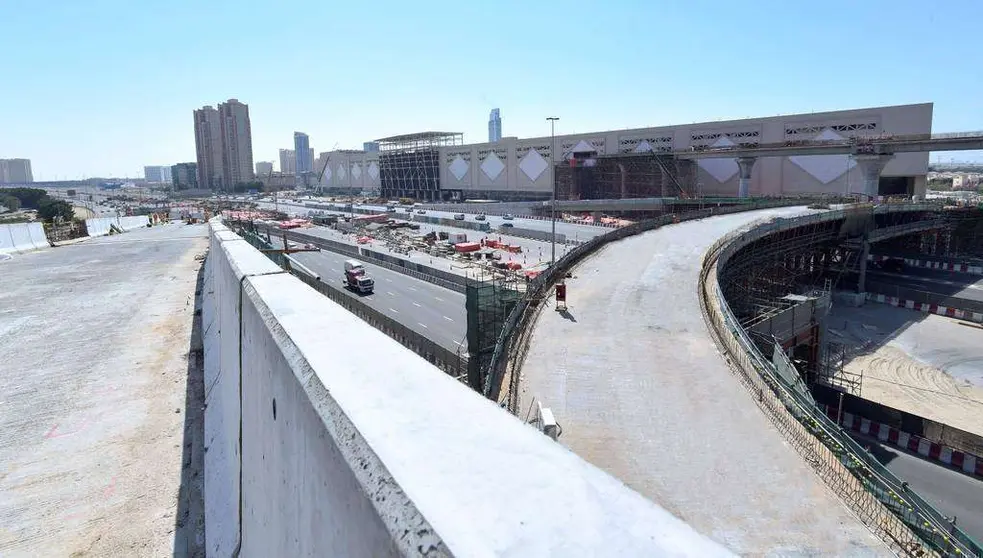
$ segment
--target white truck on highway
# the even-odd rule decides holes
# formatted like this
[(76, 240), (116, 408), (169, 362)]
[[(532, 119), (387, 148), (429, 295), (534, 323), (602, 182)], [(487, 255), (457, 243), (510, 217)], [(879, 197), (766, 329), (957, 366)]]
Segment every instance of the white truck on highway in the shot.
[(374, 289), (374, 280), (368, 276), (364, 266), (361, 262), (353, 259), (349, 259), (344, 262), (345, 275), (344, 280), (346, 287), (361, 294), (371, 294)]

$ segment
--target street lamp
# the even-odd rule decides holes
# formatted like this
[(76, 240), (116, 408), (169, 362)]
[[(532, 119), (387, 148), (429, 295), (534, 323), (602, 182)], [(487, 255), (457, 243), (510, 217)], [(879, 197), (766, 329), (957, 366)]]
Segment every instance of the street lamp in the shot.
[(551, 268), (555, 263), (555, 259), (556, 245), (555, 241), (556, 231), (556, 191), (555, 162), (555, 122), (559, 120), (559, 117), (546, 117), (550, 123), (551, 131), (551, 146), (549, 166), (550, 170), (551, 184), (551, 261)]

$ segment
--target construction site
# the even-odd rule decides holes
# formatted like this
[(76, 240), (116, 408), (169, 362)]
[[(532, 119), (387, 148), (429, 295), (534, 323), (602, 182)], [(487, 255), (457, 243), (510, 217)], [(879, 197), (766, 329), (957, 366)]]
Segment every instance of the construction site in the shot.
[(600, 155), (595, 151), (573, 152), (567, 162), (556, 166), (556, 178), (557, 198), (564, 200), (588, 200), (669, 197), (692, 198), (700, 195), (695, 161), (678, 159), (669, 154), (657, 152), (625, 153), (614, 155)]

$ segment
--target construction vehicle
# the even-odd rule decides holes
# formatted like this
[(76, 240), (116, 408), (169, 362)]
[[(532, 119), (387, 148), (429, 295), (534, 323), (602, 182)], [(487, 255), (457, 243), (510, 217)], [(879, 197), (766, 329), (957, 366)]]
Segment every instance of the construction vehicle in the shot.
[(346, 287), (361, 294), (371, 294), (374, 289), (374, 280), (368, 276), (364, 266), (361, 262), (353, 259), (349, 259), (344, 262), (345, 273), (344, 280)]

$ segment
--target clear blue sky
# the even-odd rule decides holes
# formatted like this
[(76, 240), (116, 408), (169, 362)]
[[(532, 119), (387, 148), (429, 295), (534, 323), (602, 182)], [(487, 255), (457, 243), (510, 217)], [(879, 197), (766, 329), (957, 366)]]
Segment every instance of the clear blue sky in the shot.
[[(525, 137), (549, 134), (545, 116), (559, 115), (558, 134), (721, 119), (933, 101), (935, 132), (983, 129), (981, 105), (983, 4), (980, 0), (916, 1), (912, 0), (736, 1), (731, 0), (479, 1), (256, 2), (223, 0), (0, 0), (0, 52), (4, 53), (0, 100), (0, 157), (30, 157), (36, 179), (64, 179), (85, 176), (142, 176), (142, 166), (195, 160), (192, 109), (234, 97), (250, 105), (255, 160), (274, 160), (280, 147), (291, 147), (293, 130), (308, 132), (315, 151), (361, 147), (362, 140), (432, 129), (464, 132), (466, 141), (484, 141), (489, 109), (501, 107), (504, 134)], [(979, 152), (952, 155), (980, 160)]]

